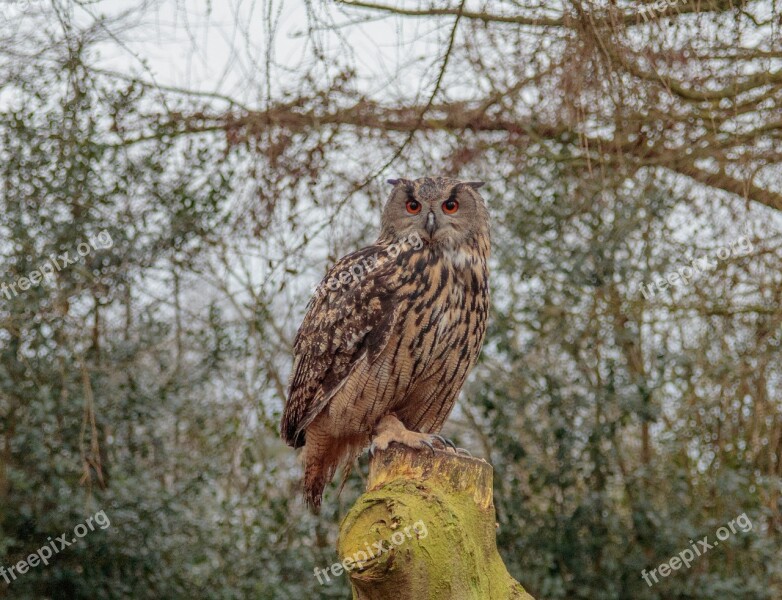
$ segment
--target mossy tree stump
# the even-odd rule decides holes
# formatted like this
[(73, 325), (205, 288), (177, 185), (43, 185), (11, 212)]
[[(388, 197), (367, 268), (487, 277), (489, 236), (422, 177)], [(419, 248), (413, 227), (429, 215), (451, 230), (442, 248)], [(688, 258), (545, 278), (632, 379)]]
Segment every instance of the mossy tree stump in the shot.
[(376, 454), (371, 461), (367, 493), (361, 496), (342, 522), (337, 551), (349, 573), (354, 600), (503, 600), (507, 599), (534, 600), (509, 574), (496, 548), (496, 521), (492, 490), (492, 467), (485, 461), (444, 451), (416, 451), (394, 445), (387, 450)]

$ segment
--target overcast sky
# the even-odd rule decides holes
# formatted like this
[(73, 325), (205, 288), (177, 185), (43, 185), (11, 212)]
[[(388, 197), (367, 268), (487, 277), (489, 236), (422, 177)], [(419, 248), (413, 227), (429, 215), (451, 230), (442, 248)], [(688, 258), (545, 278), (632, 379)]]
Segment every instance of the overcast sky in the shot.
[[(155, 80), (157, 84), (225, 94), (254, 106), (267, 95), (269, 85), (273, 97), (313, 64), (315, 53), (338, 58), (339, 64), (330, 60), (323, 63), (316, 72), (321, 75), (329, 68), (333, 72), (348, 65), (356, 67), (366, 90), (373, 93), (409, 96), (427, 92), (433, 83), (440, 60), (441, 43), (450, 32), (452, 19), (440, 19), (435, 23), (414, 19), (378, 18), (366, 12), (318, 3), (314, 6), (319, 21), (341, 24), (335, 31), (316, 30), (314, 36), (308, 29), (311, 24), (304, 0), (230, 0), (215, 2), (204, 0), (155, 0), (137, 19), (138, 26), (120, 34), (102, 46), (100, 61), (102, 67)], [(73, 15), (85, 26), (101, 14), (115, 15), (139, 5), (138, 0), (103, 0), (83, 6), (71, 4)], [(273, 33), (268, 29), (269, 15), (276, 24)], [(398, 46), (400, 38), (411, 41), (403, 47)], [(266, 77), (267, 65), (271, 65), (271, 78)]]

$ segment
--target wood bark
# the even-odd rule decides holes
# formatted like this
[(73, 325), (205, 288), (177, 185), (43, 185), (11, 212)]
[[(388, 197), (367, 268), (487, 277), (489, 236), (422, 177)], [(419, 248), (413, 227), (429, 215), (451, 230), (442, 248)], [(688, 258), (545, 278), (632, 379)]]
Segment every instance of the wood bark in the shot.
[(341, 524), (337, 553), (348, 571), (355, 600), (422, 600), (533, 599), (508, 572), (496, 547), (496, 521), (492, 488), (493, 469), (486, 461), (443, 451), (418, 451), (394, 446), (375, 455), (371, 462), (367, 492), (358, 499)]

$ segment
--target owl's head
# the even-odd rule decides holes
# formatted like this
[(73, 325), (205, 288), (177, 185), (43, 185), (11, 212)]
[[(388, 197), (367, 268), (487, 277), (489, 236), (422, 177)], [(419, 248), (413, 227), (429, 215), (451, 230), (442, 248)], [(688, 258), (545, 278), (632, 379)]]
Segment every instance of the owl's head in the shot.
[(480, 182), (459, 181), (455, 179), (426, 177), (414, 180), (394, 179), (387, 181), (394, 186), (382, 216), (381, 238), (396, 239), (417, 235), (427, 243), (454, 247), (464, 244), (473, 244), (475, 239), (489, 235), (489, 215), (484, 200), (476, 190), (484, 184)]

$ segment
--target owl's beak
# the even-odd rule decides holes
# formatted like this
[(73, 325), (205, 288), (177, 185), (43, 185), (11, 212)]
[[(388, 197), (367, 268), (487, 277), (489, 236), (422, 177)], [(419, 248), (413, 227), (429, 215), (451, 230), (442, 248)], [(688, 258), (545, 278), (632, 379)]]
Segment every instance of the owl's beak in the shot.
[(427, 216), (427, 218), (425, 226), (425, 230), (428, 234), (431, 239), (437, 229), (437, 223), (435, 215), (431, 210)]

